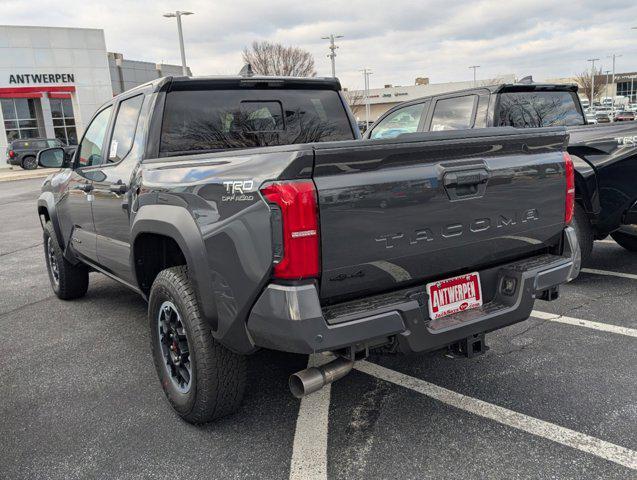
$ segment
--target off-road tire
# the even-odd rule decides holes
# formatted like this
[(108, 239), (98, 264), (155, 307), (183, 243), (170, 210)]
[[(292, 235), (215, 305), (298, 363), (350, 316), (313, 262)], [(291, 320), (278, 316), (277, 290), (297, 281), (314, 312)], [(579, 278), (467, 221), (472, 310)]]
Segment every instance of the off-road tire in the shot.
[(32, 156), (26, 156), (21, 160), (20, 164), (21, 168), (25, 170), (33, 170), (37, 168), (38, 166), (36, 159), (36, 157)]
[[(243, 397), (246, 380), (246, 358), (229, 350), (215, 340), (207, 323), (202, 317), (194, 289), (188, 275), (187, 266), (179, 266), (166, 269), (158, 274), (151, 287), (148, 314), (153, 360), (164, 392), (173, 409), (187, 422), (197, 424), (209, 422), (236, 412), (240, 407)], [(166, 300), (176, 307), (186, 334), (190, 361), (192, 381), (189, 391), (182, 393), (174, 386), (167, 370), (159, 339), (158, 323), (159, 309)]]
[[(87, 291), (89, 283), (89, 271), (86, 265), (79, 263), (75, 265), (64, 258), (63, 252), (58, 242), (52, 223), (49, 221), (44, 225), (43, 238), (45, 259), (48, 273), (52, 288), (57, 297), (64, 300), (76, 299), (85, 295)], [(51, 249), (51, 254), (55, 260), (57, 268), (57, 282), (56, 280), (50, 255), (48, 250)]]
[(631, 229), (635, 233), (630, 233), (626, 231), (622, 230), (615, 231), (611, 235), (614, 240), (621, 246), (626, 249), (633, 252), (637, 252), (637, 226), (632, 226)]
[(594, 238), (592, 228), (590, 222), (586, 213), (581, 205), (576, 204), (572, 224), (576, 231), (577, 237), (581, 251), (581, 263), (582, 267), (588, 266), (591, 258), (593, 247)]

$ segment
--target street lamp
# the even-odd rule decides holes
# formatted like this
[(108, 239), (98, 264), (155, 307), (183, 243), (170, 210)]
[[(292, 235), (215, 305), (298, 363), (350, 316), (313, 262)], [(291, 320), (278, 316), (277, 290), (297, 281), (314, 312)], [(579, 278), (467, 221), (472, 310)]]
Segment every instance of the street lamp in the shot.
[(335, 59), (336, 55), (335, 50), (339, 47), (335, 45), (335, 39), (343, 38), (343, 35), (337, 35), (331, 34), (328, 36), (321, 38), (325, 40), (330, 40), (330, 44), (329, 48), (332, 52), (326, 56), (331, 59), (331, 63), (332, 77), (335, 78)]
[(468, 67), (469, 69), (473, 69), (473, 85), (475, 88), (476, 84), (476, 72), (477, 68), (480, 68), (480, 65), (473, 65)]
[[(613, 87), (615, 84), (615, 62), (616, 58), (618, 58), (622, 56), (622, 55), (611, 54), (606, 58), (612, 58), (612, 81)], [(615, 109), (614, 100), (614, 95), (613, 97), (612, 108), (612, 109), (613, 114)]]
[(369, 77), (372, 73), (371, 69), (365, 68), (361, 70), (364, 76), (364, 91), (365, 101), (366, 123), (366, 132), (369, 128), (369, 124), (370, 110), (371, 110), (369, 100)]
[(591, 76), (591, 103), (590, 107), (594, 109), (594, 92), (595, 72), (595, 62), (601, 60), (598, 58), (594, 58), (586, 60), (592, 63), (592, 68), (591, 66), (592, 71)]
[(182, 72), (184, 76), (188, 76), (188, 72), (186, 62), (185, 51), (183, 37), (182, 29), (181, 16), (188, 15), (192, 15), (194, 12), (182, 11), (176, 11), (162, 15), (167, 18), (176, 18), (177, 20), (178, 33), (180, 49), (182, 64)]

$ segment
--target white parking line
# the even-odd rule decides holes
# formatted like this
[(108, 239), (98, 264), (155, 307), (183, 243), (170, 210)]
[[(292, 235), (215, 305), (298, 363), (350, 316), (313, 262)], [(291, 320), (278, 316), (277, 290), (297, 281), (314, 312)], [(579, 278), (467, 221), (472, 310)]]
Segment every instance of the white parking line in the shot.
[[(331, 391), (331, 385), (327, 385), (322, 389), (305, 397), (301, 400), (294, 438), (293, 448), (289, 480), (327, 480), (327, 454), (328, 422)], [(308, 362), (308, 366), (316, 366), (325, 363), (332, 358), (320, 355), (311, 355)]]
[(613, 276), (632, 279), (637, 280), (637, 275), (633, 274), (618, 272), (604, 270), (585, 268), (581, 268), (581, 272), (593, 274), (609, 276)]
[(587, 320), (545, 312), (537, 311), (533, 310), (530, 316), (545, 320), (589, 328), (602, 331), (634, 337), (637, 337), (637, 329), (620, 326)]
[(637, 471), (637, 452), (564, 427), (541, 420), (471, 397), (452, 391), (417, 378), (406, 375), (366, 361), (356, 362), (355, 369), (381, 379), (412, 390), (430, 397), (459, 409), (561, 444), (596, 456)]

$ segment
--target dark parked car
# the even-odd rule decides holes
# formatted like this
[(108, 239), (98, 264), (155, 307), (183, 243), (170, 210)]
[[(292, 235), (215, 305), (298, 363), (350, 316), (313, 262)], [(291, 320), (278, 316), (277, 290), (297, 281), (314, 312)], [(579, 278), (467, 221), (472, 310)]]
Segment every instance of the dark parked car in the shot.
[(635, 112), (631, 111), (621, 111), (616, 114), (614, 119), (616, 122), (625, 121), (634, 121), (636, 117), (636, 116)]
[[(592, 251), (594, 240), (602, 239), (610, 234), (622, 247), (637, 252), (637, 136), (637, 122), (620, 122), (611, 124), (607, 113), (596, 113), (597, 121), (608, 125), (590, 125), (586, 120), (575, 85), (543, 84), (501, 84), (426, 97), (397, 105), (378, 119), (373, 127), (365, 134), (364, 138), (385, 138), (395, 132), (396, 119), (410, 118), (410, 122), (403, 122), (401, 132), (439, 131), (493, 127), (538, 128), (565, 126), (569, 132), (568, 151), (573, 159), (576, 171), (576, 207), (573, 225), (577, 231), (582, 254), (582, 264), (586, 263)], [(410, 136), (403, 133), (399, 138)]]
[(47, 148), (56, 147), (63, 147), (63, 143), (57, 139), (37, 138), (31, 138), (29, 139), (21, 139), (12, 141), (7, 148), (7, 161), (10, 165), (19, 166), (26, 170), (31, 170), (37, 168), (38, 164), (36, 158), (39, 151)]
[(119, 95), (96, 111), (73, 158), (57, 147), (39, 152), (41, 166), (66, 167), (45, 180), (37, 207), (43, 228), (44, 252), (53, 291), (62, 300), (84, 296), (89, 285), (89, 271), (100, 271), (128, 286), (148, 300), (148, 322), (153, 357), (162, 388), (174, 409), (187, 421), (201, 423), (231, 413), (239, 407), (246, 382), (246, 356), (261, 348), (304, 354), (331, 352), (338, 358), (327, 365), (298, 372), (290, 378), (290, 391), (299, 398), (346, 374), (374, 348), (403, 353), (431, 351), (453, 345), (456, 351), (470, 357), (484, 351), (484, 334), (529, 318), (536, 299), (555, 300), (559, 285), (573, 278), (579, 269), (577, 238), (570, 224), (574, 203), (574, 166), (566, 151), (566, 129), (487, 129), (479, 131), (422, 133), (412, 138), (363, 141), (336, 79), (259, 77), (197, 78), (164, 78)]

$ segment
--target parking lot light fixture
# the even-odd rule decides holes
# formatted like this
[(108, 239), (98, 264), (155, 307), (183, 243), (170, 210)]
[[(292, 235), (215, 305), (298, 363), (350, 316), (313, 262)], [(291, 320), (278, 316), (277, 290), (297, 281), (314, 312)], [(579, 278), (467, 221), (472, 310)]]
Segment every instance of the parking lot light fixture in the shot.
[(182, 66), (182, 72), (184, 76), (188, 76), (188, 71), (186, 63), (185, 51), (182, 28), (181, 16), (188, 15), (192, 15), (194, 12), (184, 11), (176, 11), (174, 12), (165, 13), (163, 16), (167, 18), (176, 18), (177, 20), (178, 36), (181, 56)]
[(469, 69), (473, 69), (473, 86), (476, 87), (476, 72), (477, 68), (480, 68), (480, 65), (473, 65), (468, 67)]
[(594, 107), (594, 92), (595, 72), (595, 62), (601, 60), (598, 58), (594, 58), (586, 60), (592, 63), (591, 72), (591, 108)]
[(321, 38), (325, 40), (330, 40), (330, 44), (329, 48), (331, 52), (326, 56), (331, 59), (331, 65), (332, 77), (334, 78), (336, 77), (335, 72), (335, 59), (336, 55), (335, 50), (339, 48), (335, 43), (335, 39), (343, 38), (345, 36), (341, 35), (329, 34), (331, 35)]

